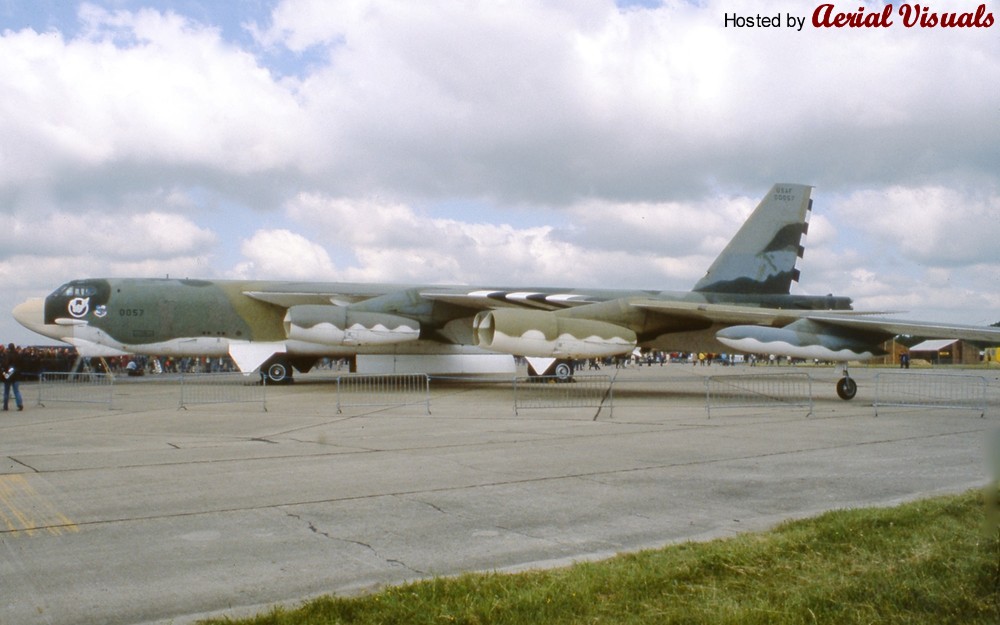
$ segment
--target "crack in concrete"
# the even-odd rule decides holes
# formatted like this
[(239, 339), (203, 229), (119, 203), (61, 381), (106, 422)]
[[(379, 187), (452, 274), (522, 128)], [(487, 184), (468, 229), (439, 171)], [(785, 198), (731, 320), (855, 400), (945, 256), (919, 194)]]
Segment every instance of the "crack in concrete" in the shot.
[(24, 467), (28, 469), (34, 473), (42, 473), (38, 469), (19, 459), (12, 456), (6, 456), (9, 460), (16, 464)]
[(372, 553), (376, 558), (388, 564), (398, 566), (406, 569), (420, 576), (427, 576), (428, 573), (415, 568), (398, 559), (385, 557), (374, 547), (370, 544), (357, 540), (335, 536), (318, 528), (314, 523), (303, 518), (302, 516), (286, 511), (286, 515), (292, 518), (305, 523), (310, 532), (330, 540), (338, 542), (356, 545), (366, 549)]
[(450, 514), (437, 505), (431, 502), (427, 501), (419, 500), (415, 500), (419, 503), (427, 506), (444, 515)]

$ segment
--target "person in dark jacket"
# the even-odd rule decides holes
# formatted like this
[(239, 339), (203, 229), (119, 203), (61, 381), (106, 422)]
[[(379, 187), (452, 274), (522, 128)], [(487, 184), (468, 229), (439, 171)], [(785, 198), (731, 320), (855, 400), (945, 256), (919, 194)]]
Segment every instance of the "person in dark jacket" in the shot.
[(3, 404), (2, 411), (8, 411), (9, 399), (12, 389), (14, 395), (16, 407), (19, 411), (23, 410), (23, 403), (19, 388), (20, 371), (22, 366), (22, 362), (19, 351), (12, 342), (8, 346), (3, 358), (2, 365), (2, 375), (4, 387), (3, 396)]

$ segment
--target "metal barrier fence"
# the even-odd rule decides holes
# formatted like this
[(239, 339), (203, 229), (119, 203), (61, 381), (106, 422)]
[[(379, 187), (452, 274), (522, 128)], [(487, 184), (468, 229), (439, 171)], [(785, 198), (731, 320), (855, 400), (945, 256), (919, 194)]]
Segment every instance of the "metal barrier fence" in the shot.
[(337, 376), (336, 405), (337, 413), (341, 413), (344, 407), (399, 406), (425, 404), (427, 414), (431, 414), (430, 407), (430, 377), (425, 374), (387, 374), (383, 375), (359, 375)]
[(876, 375), (875, 417), (880, 407), (926, 407), (959, 409), (979, 411), (981, 417), (985, 417), (987, 405), (987, 382), (985, 377), (977, 375), (912, 372), (881, 372)]
[(113, 408), (114, 386), (114, 377), (108, 374), (87, 372), (81, 373), (47, 373), (40, 373), (38, 387), (38, 405), (43, 407), (47, 404), (58, 403), (73, 403), (106, 404), (109, 410)]
[(262, 411), (267, 411), (265, 378), (255, 375), (247, 375), (240, 373), (209, 373), (205, 374), (183, 374), (180, 378), (180, 389), (179, 410), (194, 405), (240, 403), (260, 403)]
[(514, 411), (516, 416), (523, 409), (562, 408), (594, 407), (601, 408), (607, 405), (609, 414), (613, 416), (613, 389), (610, 375), (576, 375), (568, 382), (562, 382), (559, 378), (552, 376), (520, 377), (514, 378)]
[(711, 418), (711, 409), (765, 407), (803, 407), (808, 409), (807, 416), (811, 416), (813, 412), (812, 378), (808, 373), (800, 372), (784, 373), (724, 375), (707, 377), (705, 381), (706, 393), (706, 415)]

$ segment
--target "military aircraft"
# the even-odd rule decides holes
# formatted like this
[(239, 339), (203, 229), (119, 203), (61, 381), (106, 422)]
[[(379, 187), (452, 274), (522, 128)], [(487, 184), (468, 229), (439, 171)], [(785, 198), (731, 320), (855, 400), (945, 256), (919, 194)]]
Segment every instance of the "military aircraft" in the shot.
[(244, 373), (261, 369), (273, 382), (290, 381), (293, 368), (306, 373), (323, 357), (349, 357), (356, 371), (449, 373), (456, 372), (514, 371), (513, 356), (527, 357), (531, 373), (569, 378), (573, 360), (631, 354), (636, 347), (670, 351), (721, 353), (731, 350), (844, 362), (844, 376), (837, 384), (837, 393), (846, 400), (855, 397), (857, 386), (847, 371), (846, 362), (881, 355), (880, 344), (898, 334), (1000, 343), (1000, 329), (916, 322), (870, 317), (852, 309), (849, 297), (790, 295), (811, 207), (810, 185), (776, 183), (690, 292), (452, 286), (128, 278), (86, 279), (69, 281), (44, 298), (19, 304), (12, 313), (21, 324), (40, 334), (72, 344), (86, 357), (131, 354), (230, 357)]

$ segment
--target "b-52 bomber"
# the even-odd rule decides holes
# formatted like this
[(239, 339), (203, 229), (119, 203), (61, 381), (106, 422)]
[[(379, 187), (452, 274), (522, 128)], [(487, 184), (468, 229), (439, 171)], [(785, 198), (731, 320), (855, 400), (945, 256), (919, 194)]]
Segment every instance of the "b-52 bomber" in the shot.
[(63, 284), (43, 300), (30, 300), (17, 306), (13, 314), (21, 324), (38, 333), (74, 345), (82, 356), (151, 355), (230, 357), (243, 372), (263, 371), (273, 383), (290, 380), (294, 369), (307, 372), (322, 358), (351, 358), (354, 371), (447, 373), (514, 371), (513, 355), (527, 358), (532, 374), (571, 377), (573, 360), (630, 354), (637, 348), (667, 351), (720, 353), (734, 351), (845, 362), (836, 392), (844, 399), (854, 398), (858, 386), (848, 374), (846, 363), (883, 354), (880, 345), (897, 334), (1000, 343), (1000, 328), (950, 325), (874, 317), (852, 310), (849, 297), (792, 295), (790, 291), (811, 209), (810, 185), (776, 183), (690, 292), (592, 289), (530, 288), (132, 278), (80, 279)]

